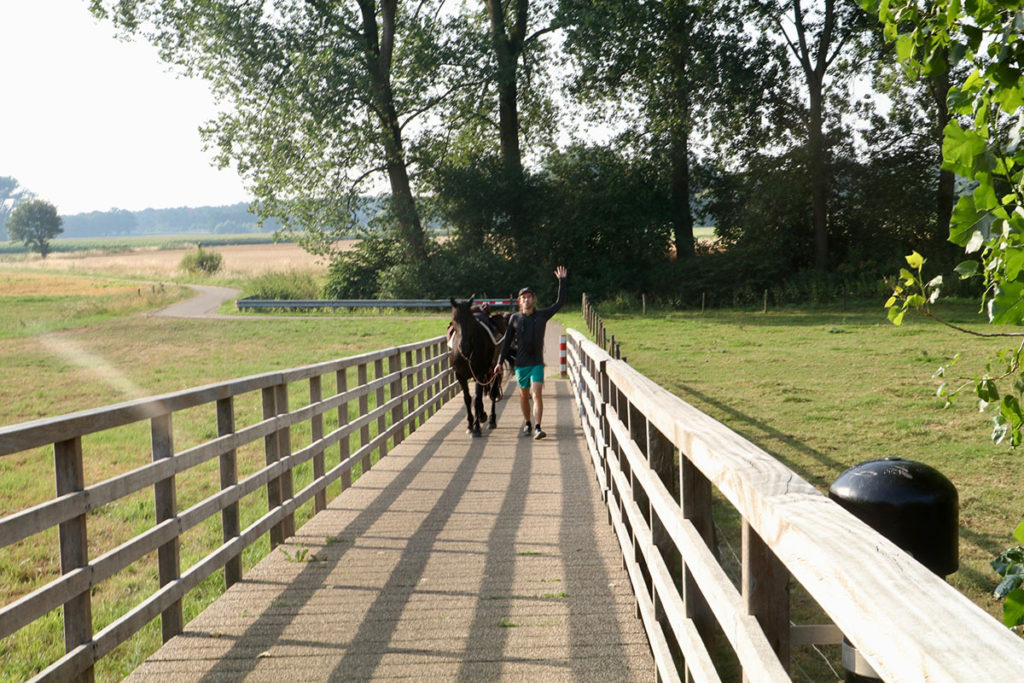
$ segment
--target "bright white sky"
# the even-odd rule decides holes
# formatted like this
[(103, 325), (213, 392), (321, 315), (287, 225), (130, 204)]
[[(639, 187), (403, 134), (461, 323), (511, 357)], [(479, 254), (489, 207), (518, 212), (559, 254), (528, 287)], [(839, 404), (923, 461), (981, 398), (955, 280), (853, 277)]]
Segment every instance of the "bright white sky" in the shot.
[(0, 87), (0, 176), (14, 176), (25, 189), (54, 204), (62, 215), (98, 210), (160, 208), (229, 204), (250, 200), (236, 172), (212, 167), (213, 152), (205, 152), (197, 128), (217, 113), (206, 83), (177, 77), (157, 58), (155, 49), (143, 42), (128, 44), (115, 38), (112, 25), (96, 21), (87, 10), (87, 0), (0, 0), (0, 63), (4, 75)]

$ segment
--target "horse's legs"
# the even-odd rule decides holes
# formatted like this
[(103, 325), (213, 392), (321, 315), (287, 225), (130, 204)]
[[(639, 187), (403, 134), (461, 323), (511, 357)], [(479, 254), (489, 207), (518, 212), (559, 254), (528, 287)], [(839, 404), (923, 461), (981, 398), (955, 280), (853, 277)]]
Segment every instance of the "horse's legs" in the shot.
[(477, 433), (479, 434), (480, 426), (483, 422), (487, 420), (487, 415), (484, 411), (483, 396), (485, 387), (477, 382), (475, 390), (475, 397), (474, 401), (476, 424)]
[(468, 424), (467, 429), (467, 433), (477, 436), (479, 435), (479, 425), (475, 423), (473, 412), (473, 402), (470, 394), (468, 380), (457, 378), (462, 390), (463, 397), (466, 407)]
[(493, 429), (497, 427), (496, 412), (496, 402), (501, 398), (501, 384), (502, 376), (500, 371), (493, 379), (488, 392), (489, 397), (491, 400), (491, 412), (489, 422), (488, 421), (489, 428)]

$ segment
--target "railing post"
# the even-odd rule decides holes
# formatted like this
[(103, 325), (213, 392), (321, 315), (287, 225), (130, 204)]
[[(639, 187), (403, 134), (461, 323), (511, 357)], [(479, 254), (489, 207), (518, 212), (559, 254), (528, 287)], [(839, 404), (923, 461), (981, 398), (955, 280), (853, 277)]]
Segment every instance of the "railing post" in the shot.
[[(54, 443), (55, 483), (57, 497), (84, 490), (84, 473), (81, 436), (70, 440)], [(84, 592), (72, 597), (63, 605), (65, 652), (70, 652), (80, 645), (90, 642), (93, 637), (91, 603), (91, 590), (87, 588)], [(88, 565), (87, 516), (83, 514), (60, 524), (58, 528), (61, 568), (62, 575)], [(80, 674), (80, 680), (90, 682), (95, 679), (92, 665)]]
[[(385, 403), (385, 388), (381, 386), (375, 390), (375, 408), (378, 409)], [(384, 376), (384, 364), (383, 359), (377, 359), (374, 363), (374, 377), (377, 381)], [(383, 434), (386, 430), (386, 415), (381, 413), (377, 419), (377, 435)], [(377, 449), (378, 457), (378, 461), (386, 456), (388, 451), (387, 440), (382, 440)]]
[[(415, 385), (415, 378), (414, 373), (410, 372), (406, 378), (405, 393), (407, 394), (406, 403), (406, 414), (412, 414), (416, 407), (416, 398), (412, 391)], [(412, 350), (408, 350), (405, 355), (405, 368), (411, 368), (414, 364), (414, 356)], [(410, 436), (417, 426), (415, 420), (409, 422), (408, 427), (408, 432)]]
[[(417, 404), (416, 407), (422, 407), (425, 401), (427, 389), (423, 388), (426, 377), (422, 367), (416, 372), (416, 385), (421, 387), (416, 397)], [(424, 359), (424, 349), (421, 347), (416, 350), (416, 365), (420, 367)], [(417, 426), (422, 426), (426, 418), (425, 412), (420, 414), (418, 419)]]
[[(313, 457), (313, 481), (320, 481), (325, 475), (325, 456), (324, 449), (319, 447)], [(318, 403), (322, 400), (322, 383), (321, 376), (317, 375), (309, 378), (309, 393), (311, 405)], [(317, 443), (323, 439), (323, 413), (318, 413), (312, 417), (310, 422), (311, 432), (311, 443)], [(321, 489), (314, 497), (314, 512), (317, 513), (326, 509), (326, 489)]]
[[(362, 388), (368, 383), (368, 368), (366, 363), (362, 363), (358, 366), (357, 373), (357, 378), (358, 386)], [(358, 409), (360, 418), (369, 413), (369, 395), (364, 393), (358, 398)], [(364, 447), (370, 440), (369, 424), (367, 423), (360, 428), (360, 448)], [(361, 473), (365, 474), (371, 468), (371, 460), (370, 455), (367, 451), (364, 455), (361, 461)]]
[[(225, 507), (221, 512), (222, 524), (222, 537), (224, 544), (240, 535), (239, 503), (237, 501)], [(218, 399), (216, 405), (219, 436), (224, 436), (235, 432), (233, 397)], [(220, 456), (220, 479), (221, 491), (237, 484), (237, 452), (233, 449)], [(242, 574), (241, 553), (225, 563), (225, 588), (229, 588), (241, 579)]]
[[(789, 574), (786, 568), (744, 519), (742, 527), (742, 593), (747, 614), (755, 616), (784, 668), (788, 671), (790, 663), (790, 623)], [(756, 680), (756, 676), (752, 677), (745, 672), (744, 679)]]
[[(168, 413), (151, 419), (152, 458), (154, 462), (173, 457), (172, 415)], [(158, 559), (159, 581), (161, 588), (180, 579), (180, 537), (176, 536), (158, 548)], [(177, 516), (175, 476), (171, 476), (154, 484), (154, 490), (156, 521), (158, 525)], [(180, 598), (161, 614), (162, 639), (164, 643), (183, 631), (183, 617), (182, 602)]]
[[(342, 428), (349, 423), (349, 405), (347, 401), (338, 406), (337, 412), (339, 429)], [(339, 450), (340, 462), (347, 460), (351, 452), (350, 447), (351, 433), (342, 438), (339, 442)], [(348, 390), (347, 369), (340, 369), (336, 374), (337, 393), (342, 394)], [(343, 472), (341, 479), (341, 490), (343, 491), (351, 486), (351, 469), (349, 468)]]
[[(272, 511), (282, 505), (282, 478), (278, 476), (271, 479), (267, 482), (267, 489), (268, 511)], [(265, 453), (265, 462), (268, 466), (280, 460), (280, 441), (278, 432), (274, 432), (264, 437)], [(277, 415), (277, 397), (276, 387), (267, 387), (262, 389), (263, 419), (270, 419)], [(284, 542), (283, 523), (279, 522), (270, 528), (270, 545), (272, 550)]]
[[(392, 375), (400, 373), (401, 369), (401, 353), (397, 352), (388, 358), (388, 374)], [(402, 395), (402, 381), (400, 376), (393, 380), (390, 385), (390, 400), (400, 399)], [(403, 401), (398, 400), (391, 411), (391, 422), (392, 426), (398, 425), (403, 416)], [(404, 427), (396, 429), (392, 439), (393, 447), (401, 443), (404, 438)]]
[[(680, 504), (684, 518), (690, 521), (708, 546), (714, 556), (718, 556), (712, 511), (711, 483), (689, 459), (686, 454), (680, 453)], [(693, 620), (705, 643), (711, 643), (714, 621), (712, 613), (696, 582), (687, 568), (683, 557), (682, 579), (683, 587), (683, 598), (687, 616)]]

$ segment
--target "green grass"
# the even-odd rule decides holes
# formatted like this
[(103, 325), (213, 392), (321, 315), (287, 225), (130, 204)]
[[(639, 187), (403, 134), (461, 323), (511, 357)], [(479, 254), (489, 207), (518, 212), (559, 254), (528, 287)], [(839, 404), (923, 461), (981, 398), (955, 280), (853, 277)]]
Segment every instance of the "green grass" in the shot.
[[(880, 304), (845, 311), (838, 309), (756, 311), (658, 312), (604, 315), (607, 330), (616, 336), (629, 363), (659, 384), (763, 448), (823, 492), (844, 470), (866, 460), (894, 456), (927, 463), (946, 475), (958, 489), (960, 506), (960, 570), (949, 577), (950, 583), (995, 617), (1002, 607), (990, 596), (999, 579), (988, 564), (995, 554), (1014, 543), (1010, 535), (1024, 511), (1024, 457), (990, 441), (991, 413), (978, 413), (976, 401), (967, 395), (947, 410), (936, 396), (939, 381), (931, 375), (957, 353), (964, 353), (954, 373), (967, 378), (984, 372), (985, 359), (1005, 344), (961, 334), (921, 317), (914, 317), (898, 328), (888, 323)], [(979, 320), (974, 305), (949, 305), (941, 311), (947, 318), (985, 332), (995, 331)], [(586, 331), (581, 317), (561, 316), (563, 324)]]

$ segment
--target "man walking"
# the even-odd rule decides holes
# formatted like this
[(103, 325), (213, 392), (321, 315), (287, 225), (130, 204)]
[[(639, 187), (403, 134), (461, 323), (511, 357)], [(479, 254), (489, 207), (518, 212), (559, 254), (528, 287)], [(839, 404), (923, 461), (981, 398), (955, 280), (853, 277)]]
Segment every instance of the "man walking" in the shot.
[[(537, 310), (535, 294), (531, 287), (523, 287), (518, 294), (519, 311), (511, 316), (497, 364), (498, 368), (509, 357), (513, 339), (516, 345), (514, 363), (517, 382), (520, 389), (520, 405), (524, 420), (520, 436), (543, 439), (546, 435), (541, 426), (543, 411), (542, 393), (544, 378), (543, 346), (546, 323), (565, 304), (567, 269), (563, 266), (558, 266), (555, 271), (558, 282), (558, 292), (556, 302), (547, 308)], [(531, 424), (530, 399), (533, 395), (533, 420)]]

